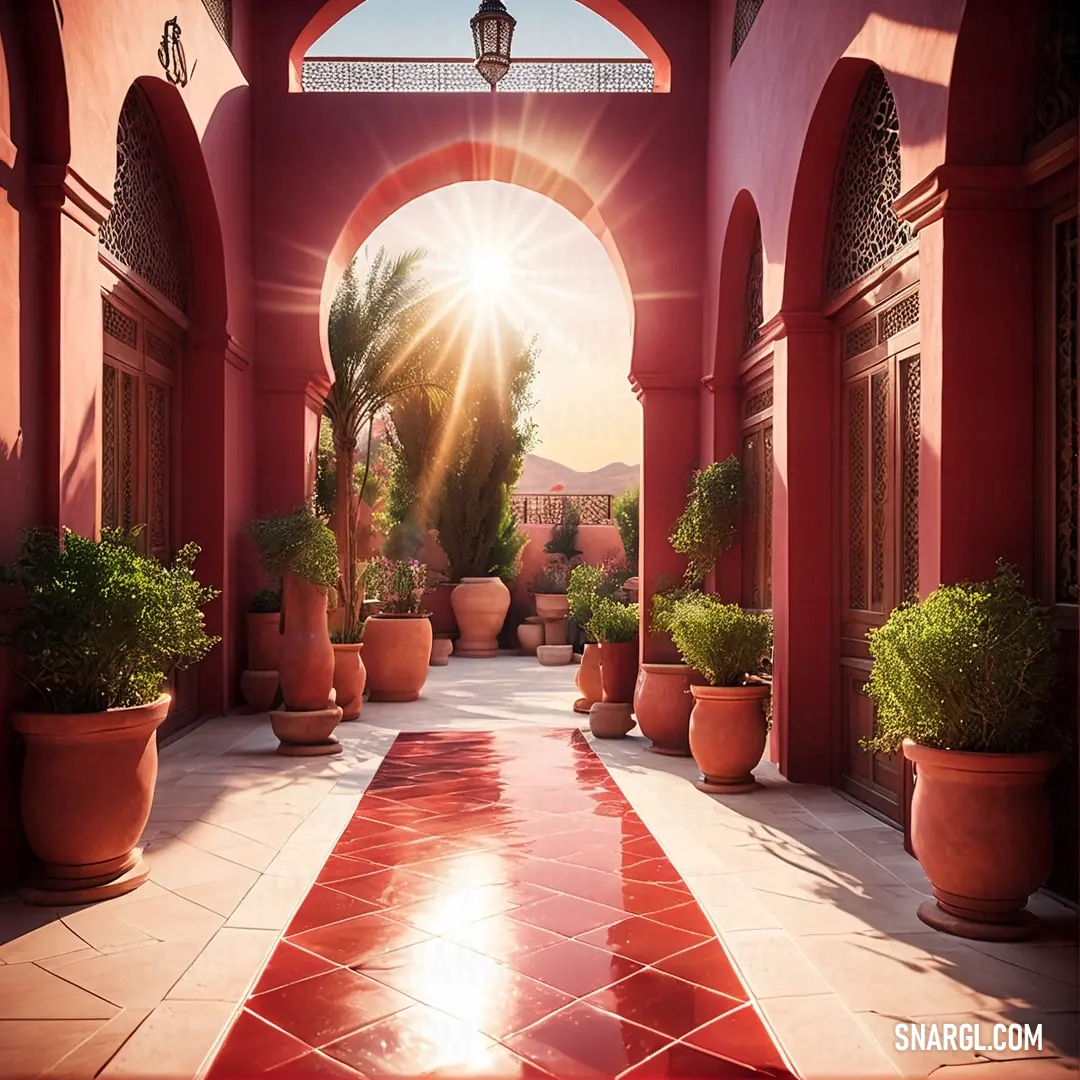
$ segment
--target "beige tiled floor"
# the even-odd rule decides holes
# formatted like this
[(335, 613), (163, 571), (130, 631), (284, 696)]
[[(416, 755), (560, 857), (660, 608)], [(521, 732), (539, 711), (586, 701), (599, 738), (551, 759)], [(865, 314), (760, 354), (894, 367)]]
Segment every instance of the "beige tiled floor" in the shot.
[[(533, 660), (503, 657), (495, 661), (456, 660), (432, 673), (423, 700), (409, 705), (366, 705), (363, 721), (338, 728), (346, 752), (338, 760), (279, 758), (266, 717), (228, 717), (208, 722), (163, 751), (155, 806), (144, 840), (152, 881), (133, 894), (90, 907), (47, 910), (0, 902), (0, 1077), (156, 1076), (187, 1080), (198, 1072), (328, 854), (397, 731), (492, 727), (530, 723), (568, 727), (583, 719), (571, 713), (573, 668), (542, 668)], [(1046, 918), (1043, 938), (1023, 945), (984, 945), (936, 934), (914, 916), (930, 887), (895, 832), (829, 790), (787, 785), (768, 764), (757, 770), (767, 787), (750, 796), (710, 797), (693, 788), (694, 763), (650, 754), (636, 731), (627, 739), (594, 742), (595, 748), (715, 923), (763, 1013), (803, 1077), (927, 1075), (937, 1069), (948, 1080), (992, 1080), (1060, 1075), (1076, 1067), (1078, 995), (1075, 915), (1043, 894), (1031, 906)], [(1045, 1038), (1042, 1060), (988, 1064), (994, 1052), (897, 1053), (892, 1032), (897, 1023), (1041, 1022)]]

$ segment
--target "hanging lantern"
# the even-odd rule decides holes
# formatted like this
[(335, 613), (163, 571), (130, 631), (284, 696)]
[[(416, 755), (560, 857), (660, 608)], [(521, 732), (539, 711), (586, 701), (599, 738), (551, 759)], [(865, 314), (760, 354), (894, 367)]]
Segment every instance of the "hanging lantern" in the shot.
[(496, 85), (508, 72), (511, 60), (511, 44), (517, 21), (508, 13), (502, 0), (481, 0), (480, 8), (471, 21), (476, 57), (475, 68), (495, 90)]

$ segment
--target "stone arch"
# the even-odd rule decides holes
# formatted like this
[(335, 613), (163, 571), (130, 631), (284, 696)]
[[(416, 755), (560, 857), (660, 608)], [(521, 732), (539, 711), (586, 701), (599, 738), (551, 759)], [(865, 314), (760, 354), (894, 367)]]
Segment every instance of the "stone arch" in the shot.
[(577, 181), (530, 154), (508, 146), (463, 140), (423, 155), (390, 172), (364, 196), (343, 227), (329, 257), (321, 291), (319, 320), (321, 348), (328, 375), (330, 370), (327, 330), (331, 301), (344, 270), (365, 239), (394, 212), (420, 196), (458, 182), (494, 180), (530, 189), (553, 200), (578, 218), (601, 243), (612, 262), (627, 301), (633, 341), (634, 321), (634, 299), (624, 260), (596, 202)]
[[(217, 206), (198, 135), (178, 90), (158, 77), (143, 77), (135, 81), (125, 97), (117, 122), (118, 152), (114, 199), (119, 200), (100, 231), (105, 249), (124, 248), (140, 259), (140, 267), (127, 263), (121, 250), (112, 253), (148, 282), (203, 332), (225, 332), (227, 301), (224, 249)], [(179, 257), (187, 262), (185, 274), (160, 265), (161, 257), (144, 238), (130, 239), (132, 222), (113, 222), (119, 205), (127, 216), (137, 213), (155, 242), (165, 242), (183, 250)], [(142, 139), (155, 144), (155, 154), (160, 164), (146, 160), (124, 163), (121, 143), (125, 123), (137, 126)], [(147, 196), (124, 189), (124, 172), (133, 165), (143, 184), (148, 180), (157, 190), (149, 205), (135, 205)]]
[(723, 381), (726, 372), (733, 371), (739, 357), (747, 348), (749, 304), (755, 305), (759, 317), (754, 328), (760, 330), (763, 308), (763, 253), (760, 219), (756, 203), (749, 190), (741, 189), (736, 196), (729, 216), (721, 259), (718, 300), (717, 340), (712, 371), (714, 380)]
[[(653, 65), (655, 93), (669, 93), (671, 86), (671, 62), (666, 52), (646, 25), (620, 0), (576, 0), (617, 28), (639, 48)], [(294, 43), (289, 54), (289, 89), (293, 92), (300, 91), (304, 57), (312, 44), (364, 0), (328, 0), (310, 20)]]

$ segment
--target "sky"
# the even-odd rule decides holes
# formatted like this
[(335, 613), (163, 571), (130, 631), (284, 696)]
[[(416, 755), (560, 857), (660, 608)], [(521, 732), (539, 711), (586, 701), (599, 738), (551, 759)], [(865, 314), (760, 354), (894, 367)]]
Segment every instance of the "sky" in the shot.
[[(469, 22), (479, 7), (479, 0), (365, 0), (310, 47), (309, 56), (420, 57), (473, 57), (473, 47)], [(638, 58), (643, 55), (629, 40), (604, 19), (575, 0), (504, 0), (511, 15), (517, 20), (513, 49), (515, 56), (557, 58)]]
[(627, 381), (630, 361), (630, 313), (625, 295), (604, 247), (577, 218), (545, 196), (510, 184), (487, 181), (458, 183), (420, 197), (394, 213), (367, 239), (362, 256), (371, 257), (384, 245), (392, 255), (419, 247), (426, 251), (422, 275), (434, 289), (450, 289), (459, 297), (463, 316), (484, 320), (496, 306), (517, 326), (537, 338), (539, 356), (533, 394), (536, 404), (532, 414), (541, 440), (533, 452), (577, 470), (590, 471), (616, 461), (638, 465), (642, 456), (642, 410)]

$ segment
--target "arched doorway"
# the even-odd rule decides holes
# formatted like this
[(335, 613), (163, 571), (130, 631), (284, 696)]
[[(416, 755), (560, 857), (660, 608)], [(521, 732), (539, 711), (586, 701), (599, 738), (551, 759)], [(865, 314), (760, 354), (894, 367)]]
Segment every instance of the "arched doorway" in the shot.
[[(128, 529), (141, 526), (141, 549), (161, 559), (170, 559), (181, 541), (178, 531), (180, 387), (193, 270), (188, 227), (181, 196), (159, 121), (145, 92), (137, 84), (129, 90), (120, 114), (117, 141), (117, 168), (112, 211), (100, 229), (100, 260), (104, 269), (102, 292), (104, 355), (102, 382), (101, 526)], [(194, 674), (181, 673), (175, 678), (173, 708), (160, 735), (177, 730), (193, 719), (199, 702)]]
[(825, 312), (834, 329), (840, 385), (839, 422), (839, 667), (840, 689), (838, 724), (834, 736), (834, 783), (845, 792), (896, 823), (903, 821), (905, 768), (899, 755), (868, 754), (859, 744), (874, 731), (874, 707), (863, 691), (871, 666), (866, 632), (882, 625), (895, 606), (918, 595), (919, 339), (918, 257), (910, 226), (899, 221), (891, 206), (901, 193), (899, 120), (892, 93), (880, 67), (867, 69), (852, 104), (833, 188), (825, 276)]

